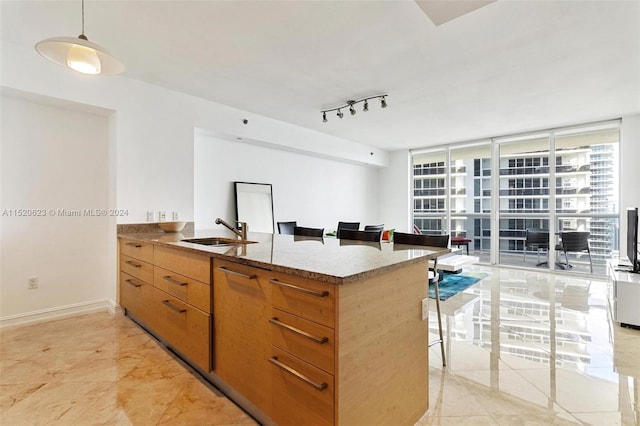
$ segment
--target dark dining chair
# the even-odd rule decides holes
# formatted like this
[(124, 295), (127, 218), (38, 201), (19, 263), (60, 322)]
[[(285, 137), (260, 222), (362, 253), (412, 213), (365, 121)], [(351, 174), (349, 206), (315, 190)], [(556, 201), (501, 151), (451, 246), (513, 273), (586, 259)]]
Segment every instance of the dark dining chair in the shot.
[(379, 224), (381, 225), (365, 225), (364, 230), (367, 231), (384, 231), (384, 224)]
[(342, 229), (340, 234), (339, 239), (355, 240), (361, 241), (378, 242), (381, 240), (382, 230), (372, 231), (364, 231), (348, 229)]
[(293, 235), (294, 233), (294, 227), (298, 225), (296, 221), (289, 221), (287, 222), (277, 222), (278, 230), (279, 234)]
[[(400, 233), (394, 232), (394, 244), (416, 245), (432, 247), (447, 248), (449, 244), (449, 235), (431, 235)], [(433, 260), (433, 267), (429, 268), (428, 281), (428, 285), (434, 285), (436, 306), (438, 322), (439, 339), (428, 343), (430, 347), (439, 343), (441, 347), (441, 351), (443, 366), (446, 366), (446, 362), (442, 324), (439, 291), (439, 276), (437, 268), (437, 258)]]
[(303, 236), (316, 237), (322, 237), (324, 233), (324, 228), (314, 228), (295, 226), (294, 229), (293, 235)]
[(340, 234), (341, 230), (345, 229), (358, 230), (361, 223), (357, 222), (345, 222), (339, 221), (337, 226), (336, 237), (340, 239)]
[(540, 262), (540, 250), (544, 250), (548, 252), (549, 246), (549, 233), (550, 232), (546, 231), (527, 229), (525, 236), (525, 244), (523, 256), (523, 262), (525, 262), (527, 253), (529, 249), (533, 249), (537, 251), (538, 261), (537, 267), (544, 264), (547, 262)]
[(564, 254), (566, 263), (564, 265), (567, 269), (573, 266), (569, 264), (567, 252), (582, 252), (586, 251), (588, 253), (591, 273), (593, 273), (593, 267), (589, 244), (589, 240), (590, 232), (586, 231), (575, 231), (571, 232), (561, 232), (560, 235), (561, 239), (558, 245), (556, 246), (556, 250), (561, 250)]

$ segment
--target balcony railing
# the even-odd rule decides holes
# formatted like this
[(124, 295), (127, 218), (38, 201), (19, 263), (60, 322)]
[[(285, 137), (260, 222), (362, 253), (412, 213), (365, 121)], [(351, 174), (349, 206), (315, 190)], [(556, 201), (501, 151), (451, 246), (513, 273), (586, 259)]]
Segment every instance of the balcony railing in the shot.
[(414, 196), (445, 196), (447, 191), (443, 188), (437, 188), (435, 189), (414, 189)]
[[(509, 167), (500, 169), (500, 175), (503, 176), (520, 175), (543, 174), (549, 174), (549, 166), (532, 166), (530, 167)], [(568, 164), (564, 165), (557, 165), (555, 169), (555, 173), (563, 173), (586, 172), (590, 171), (592, 165), (586, 164), (580, 166)]]
[(549, 195), (549, 188), (512, 188), (508, 189), (502, 189), (498, 192), (500, 196), (526, 196)]
[(414, 176), (435, 175), (444, 175), (446, 171), (444, 167), (435, 167), (437, 168), (419, 169), (414, 169)]

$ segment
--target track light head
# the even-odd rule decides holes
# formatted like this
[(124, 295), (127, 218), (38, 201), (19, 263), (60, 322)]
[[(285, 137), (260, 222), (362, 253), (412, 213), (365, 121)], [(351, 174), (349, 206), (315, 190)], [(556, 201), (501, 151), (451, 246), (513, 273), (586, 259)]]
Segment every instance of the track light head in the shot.
[(356, 113), (356, 111), (354, 107), (353, 108), (353, 104), (351, 104), (349, 109), (351, 114), (351, 115), (355, 115)]
[(383, 98), (382, 96), (381, 101), (381, 106), (382, 108), (386, 108), (387, 106), (387, 104), (384, 96)]
[(341, 119), (342, 119), (344, 115), (341, 111), (340, 108), (337, 113), (337, 116)]
[(323, 112), (323, 122), (327, 122), (328, 121), (327, 119), (326, 112)]
[(369, 100), (365, 100), (364, 102), (363, 111), (365, 111), (365, 112), (369, 110), (368, 101)]

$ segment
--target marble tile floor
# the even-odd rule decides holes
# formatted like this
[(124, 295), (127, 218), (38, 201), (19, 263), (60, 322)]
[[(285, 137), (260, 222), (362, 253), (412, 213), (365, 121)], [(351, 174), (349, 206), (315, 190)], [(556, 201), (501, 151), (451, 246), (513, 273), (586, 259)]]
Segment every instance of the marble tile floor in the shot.
[(0, 330), (0, 425), (219, 425), (257, 425), (255, 421), (218, 391), (198, 376), (189, 367), (160, 346), (156, 341), (121, 313), (113, 314), (103, 312), (20, 327)]
[[(640, 425), (640, 330), (624, 329), (608, 320), (605, 281), (550, 273), (473, 265), (469, 270), (489, 273), (488, 277), (442, 304), (448, 366), (443, 368), (438, 345), (430, 349), (430, 369), (429, 410), (415, 425)], [(0, 330), (0, 425), (157, 425), (243, 425), (256, 424), (252, 419), (214, 388), (199, 378), (191, 369), (158, 345), (154, 339), (121, 314), (98, 313), (37, 324)], [(429, 324), (436, 324), (433, 307)], [(430, 331), (435, 338), (437, 329), (432, 325)]]
[[(443, 368), (438, 344), (430, 348), (430, 367), (429, 410), (416, 425), (422, 426), (431, 425), (640, 425), (640, 330), (624, 328), (610, 321), (606, 297), (607, 281), (542, 272), (493, 267), (473, 266), (468, 270), (488, 272), (489, 276), (461, 293), (442, 303), (447, 358), (447, 366)], [(437, 331), (436, 321), (431, 321), (430, 332), (435, 339)], [(435, 308), (431, 308), (432, 319), (435, 319)]]

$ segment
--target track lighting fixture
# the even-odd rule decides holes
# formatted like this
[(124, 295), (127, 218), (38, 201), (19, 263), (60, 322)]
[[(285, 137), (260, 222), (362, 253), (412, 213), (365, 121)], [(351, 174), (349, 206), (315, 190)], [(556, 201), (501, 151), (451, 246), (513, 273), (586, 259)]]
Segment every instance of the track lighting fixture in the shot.
[(322, 115), (322, 121), (327, 123), (327, 119), (326, 112), (337, 111), (337, 116), (342, 119), (344, 115), (341, 110), (343, 108), (349, 108), (350, 115), (355, 115), (357, 111), (354, 106), (360, 102), (364, 102), (363, 111), (369, 111), (369, 107), (368, 100), (375, 99), (380, 99), (381, 104), (381, 108), (386, 108), (387, 106), (386, 98), (387, 94), (380, 94), (378, 95), (370, 96), (356, 100), (349, 100), (343, 105), (321, 111)]

